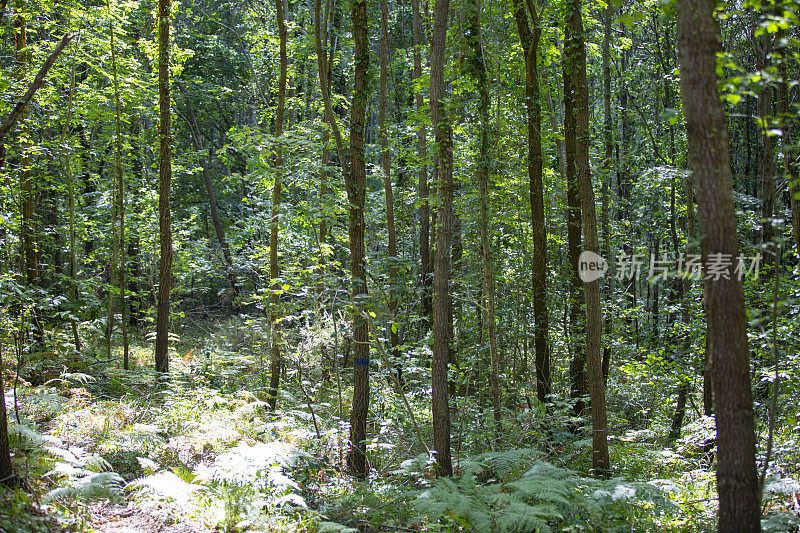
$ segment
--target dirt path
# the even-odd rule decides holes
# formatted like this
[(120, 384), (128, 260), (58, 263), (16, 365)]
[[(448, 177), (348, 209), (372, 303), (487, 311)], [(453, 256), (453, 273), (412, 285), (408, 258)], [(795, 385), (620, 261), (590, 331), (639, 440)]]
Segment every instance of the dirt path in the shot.
[(194, 523), (180, 522), (170, 524), (163, 520), (146, 514), (137, 508), (131, 503), (126, 506), (99, 503), (91, 506), (89, 510), (93, 529), (101, 533), (212, 533), (214, 531)]

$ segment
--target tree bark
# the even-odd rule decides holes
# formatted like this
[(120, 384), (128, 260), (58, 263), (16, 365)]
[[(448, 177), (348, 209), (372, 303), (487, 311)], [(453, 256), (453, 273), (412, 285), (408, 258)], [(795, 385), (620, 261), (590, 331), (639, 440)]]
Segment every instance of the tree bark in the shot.
[(336, 146), (336, 153), (346, 181), (350, 172), (349, 167), (349, 163), (345, 153), (342, 135), (335, 115), (333, 111), (331, 99), (331, 91), (328, 68), (329, 61), (323, 48), (322, 41), (321, 0), (315, 0), (315, 14), (314, 18), (315, 30), (315, 46), (318, 63), (318, 74), (320, 82), (320, 89), (325, 110), (325, 119), (331, 128)]
[[(583, 25), (581, 11), (581, 0), (568, 0), (565, 24), (565, 79), (570, 77), (574, 108), (565, 107), (567, 115), (574, 114), (575, 168), (580, 196), (584, 242), (584, 250), (595, 253), (599, 253), (594, 194), (592, 186), (589, 162), (590, 131), (589, 126), (589, 98), (586, 74), (586, 54), (583, 35)], [(585, 283), (586, 307), (586, 358), (589, 386), (592, 421), (592, 467), (596, 476), (607, 476), (610, 471), (610, 465), (607, 438), (607, 423), (605, 399), (605, 387), (602, 371), (602, 314), (599, 279)]]
[[(609, 219), (609, 198), (613, 153), (613, 128), (611, 112), (611, 79), (610, 58), (611, 24), (613, 12), (613, 7), (610, 2), (606, 7), (604, 14), (604, 37), (602, 54), (603, 74), (603, 91), (604, 125), (603, 133), (604, 147), (604, 159), (602, 165), (603, 178), (602, 191), (602, 207), (601, 220), (604, 256), (607, 260), (611, 259)], [(604, 324), (605, 341), (603, 349), (602, 371), (605, 384), (609, 374), (611, 351), (610, 347), (613, 328), (611, 313), (606, 313)], [(605, 280), (603, 293), (607, 302), (611, 300), (612, 289), (610, 277)]]
[[(72, 171), (71, 152), (68, 148), (67, 139), (67, 134), (72, 128), (74, 96), (76, 88), (75, 80), (76, 62), (76, 51), (73, 45), (70, 69), (70, 90), (68, 100), (66, 122), (63, 128), (61, 138), (61, 151), (63, 170), (67, 183), (68, 202), (69, 248), (70, 261), (69, 270), (70, 302), (77, 309), (78, 290), (76, 278), (77, 270), (76, 238), (75, 223), (75, 204), (74, 179)], [(76, 317), (71, 317), (70, 321), (74, 344), (76, 352), (81, 352), (81, 343)]]
[(5, 397), (2, 369), (2, 353), (0, 347), (0, 483), (9, 482), (13, 476), (13, 471), (10, 454)]
[(784, 168), (787, 180), (790, 199), (789, 204), (791, 215), (792, 230), (796, 248), (796, 253), (800, 259), (800, 185), (797, 159), (798, 151), (793, 141), (797, 116), (790, 113), (789, 88), (787, 77), (786, 61), (780, 63), (781, 83), (779, 87), (778, 108), (778, 113), (781, 119), (783, 131), (781, 138), (781, 146), (783, 153)]
[[(691, 282), (688, 278), (675, 278), (675, 294), (674, 301), (679, 303), (681, 307), (681, 319), (683, 323), (683, 339), (678, 343), (681, 347), (677, 357), (677, 361), (682, 373), (689, 374), (685, 359), (691, 348), (691, 337), (688, 326), (691, 320), (691, 300), (690, 296)], [(691, 381), (683, 374), (679, 380), (675, 411), (671, 423), (669, 439), (674, 441), (680, 437), (683, 421), (685, 416), (687, 399), (691, 391)], [(686, 221), (685, 232), (687, 243), (686, 252), (689, 257), (695, 253), (695, 232), (694, 201), (690, 178), (685, 180), (686, 214)], [(670, 227), (672, 236), (674, 257), (678, 257), (679, 249), (679, 241), (676, 226), (675, 197), (675, 185), (672, 189)]]
[(168, 332), (170, 309), (170, 295), (172, 272), (172, 252), (171, 213), (170, 202), (172, 171), (171, 160), (172, 156), (171, 137), (170, 84), (169, 72), (170, 52), (170, 20), (171, 0), (159, 0), (158, 7), (159, 35), (158, 61), (159, 69), (159, 127), (160, 149), (159, 180), (159, 220), (160, 242), (160, 266), (156, 330), (155, 363), (156, 372), (164, 373), (169, 371), (168, 342)]
[[(121, 311), (121, 329), (123, 344), (123, 366), (124, 370), (129, 370), (129, 349), (127, 333), (127, 320), (125, 276), (125, 211), (124, 178), (122, 158), (121, 114), (122, 110), (119, 87), (115, 42), (115, 28), (112, 21), (110, 32), (110, 44), (112, 55), (112, 63), (115, 105), (115, 141), (116, 199), (114, 213), (112, 220), (112, 234), (114, 253), (112, 264), (116, 271)], [(114, 315), (113, 298), (113, 292), (109, 294), (108, 341), (109, 349), (108, 358), (111, 359), (111, 351)], [(118, 220), (119, 226), (119, 232), (117, 235), (113, 222), (114, 218)], [(111, 5), (109, 0), (109, 11)]]
[(382, 168), (386, 203), (386, 213), (388, 240), (389, 270), (389, 310), (392, 323), (390, 334), (391, 354), (395, 359), (397, 378), (401, 379), (402, 366), (397, 362), (399, 341), (399, 328), (394, 326), (397, 315), (398, 306), (397, 287), (397, 252), (391, 169), (389, 142), (386, 119), (387, 80), (388, 72), (388, 4), (387, 0), (381, 0), (381, 26), (379, 114), (381, 145), (381, 164)]
[[(755, 464), (755, 440), (744, 300), (741, 283), (730, 265), (727, 278), (704, 280), (711, 373), (715, 398), (717, 441), (717, 483), (719, 498), (718, 530), (723, 531), (760, 531), (760, 497)], [(684, 0), (679, 4), (678, 31), (683, 109), (686, 117), (690, 159), (699, 207), (701, 243), (704, 264), (710, 254), (727, 254), (735, 264), (739, 249), (733, 198), (726, 118), (717, 85), (716, 55), (720, 48), (719, 29), (713, 15), (715, 5), (712, 0)]]
[[(368, 466), (366, 462), (366, 421), (369, 403), (369, 339), (368, 324), (358, 309), (359, 301), (367, 295), (364, 237), (364, 207), (366, 187), (366, 174), (364, 154), (364, 134), (366, 107), (369, 100), (368, 80), (369, 56), (366, 2), (353, 2), (351, 13), (355, 43), (355, 58), (354, 91), (351, 109), (350, 132), (350, 144), (351, 160), (345, 158), (344, 144), (337, 121), (332, 109), (326, 59), (322, 46), (321, 13), (321, 1), (315, 0), (315, 41), (321, 90), (326, 116), (336, 141), (337, 153), (345, 180), (349, 203), (349, 228), (352, 294), (356, 308), (353, 315), (353, 360), (354, 390), (350, 421), (350, 449), (347, 456), (347, 470), (357, 478), (364, 479), (368, 473)], [(346, 344), (344, 365), (347, 366), (349, 349)]]
[(582, 213), (580, 196), (578, 186), (576, 162), (576, 116), (574, 112), (576, 104), (574, 82), (565, 58), (563, 66), (564, 100), (564, 145), (567, 188), (566, 196), (567, 248), (570, 287), (568, 312), (569, 316), (569, 343), (571, 356), (569, 365), (570, 393), (575, 402), (573, 412), (578, 418), (585, 414), (585, 402), (583, 398), (588, 394), (586, 379), (586, 356), (583, 338), (586, 332), (585, 323), (581, 311), (584, 304), (584, 288), (578, 274), (578, 264), (580, 251), (582, 224)]
[[(541, 28), (537, 12), (532, 2), (527, 2), (527, 12), (521, 0), (513, 0), (514, 16), (525, 59), (525, 93), (527, 116), (527, 136), (529, 192), (533, 241), (532, 290), (533, 288), (535, 362), (538, 400), (543, 403), (549, 402), (552, 389), (550, 365), (551, 354), (548, 339), (549, 321), (547, 303), (547, 234), (544, 210), (544, 197), (541, 136), (541, 110), (538, 68), (538, 57)], [(531, 18), (531, 25), (528, 21), (528, 14)]]
[[(132, 230), (126, 254), (131, 264), (131, 272), (129, 286), (131, 295), (130, 302), (130, 325), (138, 327), (144, 317), (144, 306), (142, 302), (143, 296), (134, 296), (139, 294), (140, 254), (140, 236), (135, 225)], [(138, 114), (134, 112), (130, 118), (130, 132), (129, 136), (131, 147), (131, 173), (134, 183), (143, 183), (143, 168), (141, 151), (139, 143), (140, 126)], [(136, 210), (137, 203), (135, 194), (133, 200), (133, 210)]]
[[(424, 121), (420, 119), (417, 135), (418, 173), (418, 191), (420, 203), (419, 212), (420, 227), (419, 232), (420, 254), (420, 269), (422, 293), (421, 299), (424, 330), (427, 331), (432, 314), (431, 286), (432, 282), (432, 264), (430, 254), (430, 216), (427, 158), (427, 127)], [(419, 0), (411, 0), (414, 50), (413, 55), (413, 77), (418, 81), (422, 76), (422, 50), (425, 45), (425, 38), (419, 4)], [(424, 111), (424, 97), (422, 91), (415, 91), (415, 98), (416, 112), (421, 115)]]
[[(762, 243), (768, 248), (763, 258), (763, 265), (767, 266), (773, 263), (774, 238), (773, 219), (775, 212), (775, 175), (776, 171), (775, 150), (775, 138), (767, 132), (773, 128), (767, 126), (773, 115), (772, 111), (774, 96), (773, 88), (769, 85), (765, 85), (764, 89), (758, 96), (758, 117), (761, 122), (760, 130), (761, 138), (758, 166), (759, 194), (761, 201), (761, 235)], [(766, 69), (772, 49), (772, 36), (765, 34), (763, 41), (763, 48), (757, 51), (759, 68)], [(771, 275), (770, 269), (766, 269), (763, 274), (763, 281), (770, 279)]]
[(347, 458), (348, 471), (360, 480), (366, 478), (368, 467), (366, 460), (366, 422), (369, 403), (369, 349), (368, 324), (359, 311), (360, 300), (367, 295), (365, 255), (364, 213), (366, 184), (364, 134), (366, 110), (370, 98), (368, 81), (369, 57), (368, 26), (366, 1), (353, 1), (351, 12), (355, 44), (354, 55), (355, 65), (353, 97), (350, 118), (350, 152), (351, 158), (350, 171), (346, 184), (349, 203), (349, 228), (352, 287), (353, 300), (356, 307), (353, 320), (354, 362), (353, 368), (354, 384), (353, 402), (350, 420), (350, 438), (351, 448)]
[(434, 440), (434, 448), (436, 452), (437, 473), (442, 476), (452, 476), (452, 469), (450, 442), (450, 424), (448, 378), (448, 362), (450, 358), (451, 340), (448, 334), (449, 311), (451, 311), (449, 286), (453, 199), (452, 158), (452, 132), (444, 105), (445, 90), (444, 75), (445, 54), (449, 9), (449, 0), (439, 0), (434, 7), (434, 24), (431, 36), (431, 64), (430, 69), (431, 115), (437, 152), (439, 210), (437, 220), (433, 288), (434, 337), (432, 371), (432, 405)]
[(277, 399), (280, 381), (281, 360), (280, 345), (281, 335), (280, 318), (278, 310), (279, 302), (278, 291), (280, 287), (279, 277), (280, 273), (278, 257), (279, 212), (281, 200), (281, 190), (284, 171), (283, 164), (283, 150), (280, 144), (282, 140), (287, 82), (288, 59), (287, 54), (287, 31), (284, 10), (284, 0), (275, 0), (279, 40), (280, 69), (278, 86), (277, 105), (275, 117), (275, 138), (277, 143), (270, 229), (270, 273), (272, 293), (269, 320), (271, 327), (270, 376), (270, 387), (268, 401), (270, 410), (275, 411), (277, 404)]
[(472, 71), (477, 83), (479, 98), (479, 117), (480, 145), (477, 166), (476, 176), (480, 192), (480, 225), (483, 260), (483, 294), (485, 302), (485, 310), (483, 324), (489, 347), (490, 363), (492, 404), (495, 423), (495, 442), (499, 443), (502, 433), (502, 411), (499, 364), (499, 356), (497, 348), (495, 312), (495, 282), (493, 268), (493, 261), (489, 228), (490, 219), (489, 176), (493, 155), (490, 143), (490, 113), (491, 105), (485, 59), (481, 41), (482, 35), (480, 16), (481, 0), (474, 0), (468, 5), (470, 30), (468, 41), (471, 51)]
[[(33, 180), (31, 176), (27, 150), (27, 141), (22, 141), (20, 145), (20, 193), (22, 250), (25, 280), (28, 285), (33, 286), (37, 283), (37, 264), (35, 236)], [(25, 85), (27, 70), (26, 8), (26, 0), (14, 0), (14, 6), (15, 16), (13, 22), (15, 42), (14, 71), (16, 79), (21, 88)], [(25, 104), (19, 114), (21, 137), (26, 137), (28, 108)]]

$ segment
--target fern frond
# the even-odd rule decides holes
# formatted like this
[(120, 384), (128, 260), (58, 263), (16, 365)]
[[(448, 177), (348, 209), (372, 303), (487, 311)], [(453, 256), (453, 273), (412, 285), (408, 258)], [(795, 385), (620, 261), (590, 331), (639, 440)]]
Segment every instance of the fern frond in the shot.
[(428, 520), (435, 521), (445, 518), (470, 527), (473, 531), (490, 531), (492, 527), (492, 513), (488, 503), (495, 488), (478, 486), (474, 476), (466, 475), (455, 481), (448, 478), (440, 478), (432, 488), (422, 493), (415, 503), (417, 511)]
[(541, 455), (541, 452), (532, 448), (523, 448), (519, 449), (513, 449), (500, 452), (489, 452), (481, 454), (469, 459), (464, 462), (464, 469), (465, 473), (474, 475), (482, 479), (488, 479), (492, 477), (501, 478), (505, 476), (525, 462), (533, 460)]
[(501, 532), (517, 533), (530, 532), (549, 533), (553, 531), (547, 520), (554, 521), (564, 518), (558, 510), (558, 509), (551, 505), (545, 504), (533, 505), (529, 505), (519, 502), (512, 502), (497, 519), (497, 529)]
[(124, 481), (119, 475), (114, 472), (101, 472), (85, 475), (71, 482), (66, 486), (56, 488), (45, 494), (42, 500), (45, 503), (54, 503), (74, 499), (91, 500), (114, 499), (120, 498), (123, 493)]
[(564, 480), (544, 478), (537, 478), (527, 477), (515, 482), (509, 483), (504, 485), (504, 491), (507, 491), (512, 501), (531, 502), (545, 502), (569, 505), (568, 499), (571, 494), (572, 490)]

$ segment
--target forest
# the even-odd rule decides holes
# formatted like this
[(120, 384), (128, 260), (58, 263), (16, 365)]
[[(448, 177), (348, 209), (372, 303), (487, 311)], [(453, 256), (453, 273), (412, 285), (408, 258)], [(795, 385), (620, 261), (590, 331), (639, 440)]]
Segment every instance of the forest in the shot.
[(800, 2), (793, 0), (0, 0), (0, 532), (184, 533), (265, 531), (338, 532), (800, 531)]

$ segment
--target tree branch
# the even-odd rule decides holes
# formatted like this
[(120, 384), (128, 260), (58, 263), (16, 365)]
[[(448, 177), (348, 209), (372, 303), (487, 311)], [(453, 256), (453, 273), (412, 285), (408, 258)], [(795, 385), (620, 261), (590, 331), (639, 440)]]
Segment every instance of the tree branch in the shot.
[(45, 77), (59, 55), (70, 42), (75, 34), (66, 34), (55, 48), (42, 66), (26, 92), (11, 112), (5, 119), (0, 127), (0, 144), (2, 144), (6, 134), (13, 126), (19, 116), (27, 105), (32, 99), (38, 89), (43, 85)]

